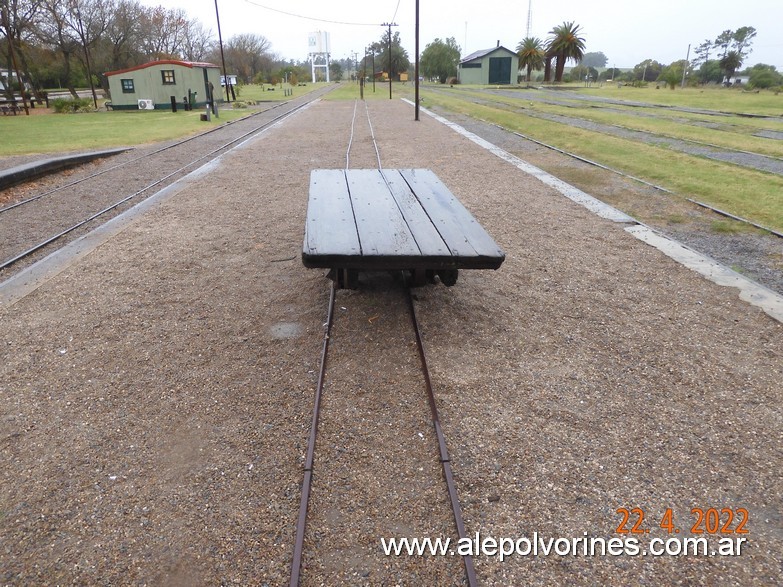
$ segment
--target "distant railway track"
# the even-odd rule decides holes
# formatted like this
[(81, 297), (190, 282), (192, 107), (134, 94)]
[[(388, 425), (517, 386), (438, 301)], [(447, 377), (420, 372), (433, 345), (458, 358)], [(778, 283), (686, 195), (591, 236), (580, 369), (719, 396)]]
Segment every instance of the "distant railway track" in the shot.
[[(672, 191), (638, 177), (633, 176), (616, 169), (590, 159), (565, 150), (522, 133), (511, 130), (496, 123), (477, 118), (475, 119), (510, 133), (520, 138), (581, 162), (604, 170), (631, 180), (668, 194), (679, 197), (699, 208), (705, 209), (729, 219), (763, 231), (778, 238), (783, 238), (783, 233), (767, 226), (755, 222), (746, 218), (738, 216), (724, 210), (696, 200), (679, 195)], [(776, 160), (783, 161), (783, 159), (771, 158)], [(740, 151), (736, 152), (745, 153)]]
[(783, 176), (783, 158), (714, 144), (696, 140), (631, 128), (617, 124), (598, 122), (578, 116), (547, 113), (526, 109), (522, 111), (511, 104), (488, 100), (465, 93), (467, 101), (485, 106), (522, 114), (535, 118), (585, 129), (591, 131), (654, 145), (661, 145), (691, 155), (722, 162), (744, 168)]
[(201, 165), (219, 156), (231, 148), (272, 126), (312, 102), (331, 89), (317, 91), (297, 99), (287, 101), (196, 135), (138, 154), (128, 153), (120, 163), (108, 162), (98, 170), (69, 181), (62, 172), (52, 177), (63, 177), (63, 184), (43, 190), (0, 209), (0, 276), (7, 277), (11, 271), (27, 266), (55, 248), (66, 244), (98, 223), (107, 221), (114, 215), (149, 196)]
[[(325, 383), (328, 378), (328, 356), (330, 345), (333, 341), (332, 331), (335, 320), (334, 310), (338, 281), (336, 278), (331, 284), (321, 351), (319, 371), (313, 405), (310, 430), (305, 457), (301, 497), (296, 531), (289, 587), (299, 587), (302, 575), (309, 505), (316, 458), (316, 447)], [(461, 540), (467, 537), (445, 436), (441, 426), (436, 400), (427, 360), (424, 342), (417, 315), (413, 294), (408, 282), (408, 275), (403, 275), (404, 288), (400, 289), (405, 295), (417, 348), (420, 370), (426, 392), (430, 415), (438, 445), (439, 458), (457, 533)], [(465, 575), (465, 582), (470, 587), (476, 587), (478, 583), (472, 557), (466, 554), (462, 559)], [(364, 104), (372, 137), (372, 142), (379, 169), (382, 169), (380, 152), (372, 128), (369, 111)], [(346, 154), (346, 168), (350, 167), (350, 155), (353, 138), (356, 109), (355, 107), (351, 125), (351, 136)]]

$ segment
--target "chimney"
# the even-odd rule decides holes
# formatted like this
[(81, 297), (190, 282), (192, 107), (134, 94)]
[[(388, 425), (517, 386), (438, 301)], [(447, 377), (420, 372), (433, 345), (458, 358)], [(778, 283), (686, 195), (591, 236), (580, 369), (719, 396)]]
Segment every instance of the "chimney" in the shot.
[(497, 45), (495, 46), (500, 47), (500, 42), (501, 41), (497, 40)]

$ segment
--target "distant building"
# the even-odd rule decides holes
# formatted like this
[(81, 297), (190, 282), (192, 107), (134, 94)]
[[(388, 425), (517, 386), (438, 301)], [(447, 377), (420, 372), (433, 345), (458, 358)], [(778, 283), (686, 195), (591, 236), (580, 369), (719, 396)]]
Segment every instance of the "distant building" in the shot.
[(495, 48), (487, 49), (475, 52), (469, 55), (459, 63), (459, 79), (461, 84), (501, 85), (517, 83), (518, 69), (518, 57), (516, 53), (498, 44)]
[(13, 83), (15, 76), (13, 72), (9, 70), (0, 69), (0, 91), (5, 91), (6, 87), (5, 82)]
[[(171, 96), (181, 105), (185, 99), (194, 107), (204, 107), (207, 102), (210, 82), (213, 89), (221, 86), (220, 68), (215, 64), (174, 60), (161, 60), (150, 62), (131, 68), (104, 73), (108, 81), (112, 108), (117, 110), (142, 109), (167, 109), (171, 107)], [(219, 102), (223, 101), (221, 91), (215, 91), (214, 99)]]
[(738, 74), (731, 78), (727, 77), (724, 78), (724, 85), (728, 86), (731, 85), (747, 85), (750, 80), (749, 76), (744, 76)]

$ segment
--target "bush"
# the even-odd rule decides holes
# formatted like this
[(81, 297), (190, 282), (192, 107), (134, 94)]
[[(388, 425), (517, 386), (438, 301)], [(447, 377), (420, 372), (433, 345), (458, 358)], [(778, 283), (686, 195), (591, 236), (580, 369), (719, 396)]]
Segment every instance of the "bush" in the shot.
[(63, 98), (59, 98), (51, 101), (51, 106), (56, 113), (81, 113), (94, 111), (93, 103), (92, 99), (86, 98), (71, 99)]

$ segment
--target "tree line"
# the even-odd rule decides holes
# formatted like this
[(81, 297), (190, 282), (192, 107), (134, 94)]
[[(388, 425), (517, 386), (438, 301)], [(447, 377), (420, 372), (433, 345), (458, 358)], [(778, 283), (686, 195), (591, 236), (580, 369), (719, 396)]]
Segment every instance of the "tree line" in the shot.
[[(537, 81), (554, 82), (585, 80), (595, 81), (608, 80), (635, 83), (660, 82), (673, 88), (684, 80), (691, 84), (718, 83), (733, 79), (751, 52), (756, 30), (749, 26), (724, 31), (713, 40), (707, 40), (697, 47), (692, 60), (681, 60), (665, 65), (653, 59), (644, 60), (629, 71), (610, 68), (599, 72), (599, 68), (605, 68), (609, 59), (601, 52), (586, 53), (585, 39), (581, 35), (581, 27), (573, 22), (564, 22), (551, 30), (546, 40), (535, 37), (524, 38), (516, 47), (522, 79), (531, 82), (533, 71), (544, 71)], [(425, 76), (443, 82), (456, 78), (460, 59), (460, 49), (453, 37), (442, 40), (438, 38), (426, 46), (421, 56), (421, 69)], [(773, 65), (757, 64), (743, 71), (752, 87), (765, 88), (783, 85), (783, 78)], [(569, 73), (565, 73), (565, 66), (571, 60), (575, 65)]]
[[(67, 88), (75, 97), (77, 87), (101, 84), (101, 73), (132, 67), (152, 60), (173, 59), (221, 63), (216, 35), (197, 19), (188, 17), (184, 10), (145, 6), (136, 0), (0, 0), (0, 69), (11, 71), (18, 68), (25, 82), (39, 95), (45, 88)], [(255, 34), (239, 34), (224, 42), (224, 53), (228, 72), (237, 74), (242, 82), (269, 81), (286, 63), (271, 52), (271, 43), (265, 37)], [(8, 92), (12, 84), (5, 83)]]

